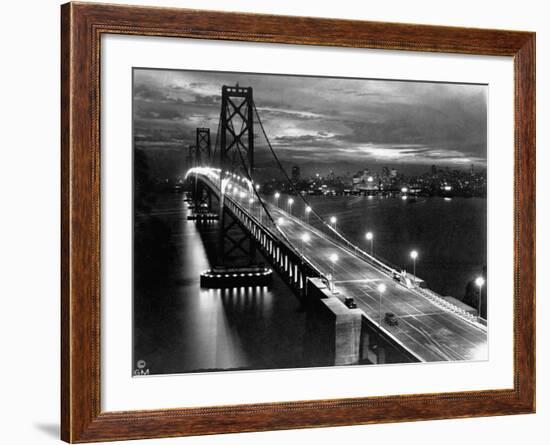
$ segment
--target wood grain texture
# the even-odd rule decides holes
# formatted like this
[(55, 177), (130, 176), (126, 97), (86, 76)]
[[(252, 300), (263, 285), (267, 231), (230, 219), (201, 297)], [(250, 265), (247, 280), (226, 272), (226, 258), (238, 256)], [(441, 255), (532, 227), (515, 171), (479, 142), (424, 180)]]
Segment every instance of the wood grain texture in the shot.
[[(300, 428), (432, 419), (531, 413), (535, 411), (535, 34), (526, 32), (442, 27), (326, 19), (109, 5), (69, 3), (62, 6), (61, 85), (62, 202), (61, 285), (61, 353), (61, 436), (66, 442), (81, 442)], [(100, 189), (99, 100), (100, 38), (103, 33), (297, 44), (513, 56), (515, 71), (515, 164), (514, 389), (503, 390), (295, 402), (187, 409), (121, 412), (100, 412)]]

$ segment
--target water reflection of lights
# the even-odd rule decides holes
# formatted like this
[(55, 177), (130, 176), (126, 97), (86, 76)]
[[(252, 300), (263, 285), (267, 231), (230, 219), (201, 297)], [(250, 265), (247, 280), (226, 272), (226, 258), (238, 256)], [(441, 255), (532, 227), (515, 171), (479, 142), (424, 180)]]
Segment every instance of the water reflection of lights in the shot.
[(267, 286), (242, 286), (229, 289), (221, 289), (217, 295), (221, 295), (221, 300), (226, 313), (233, 317), (240, 316), (242, 312), (247, 312), (252, 311), (261, 313), (261, 317), (268, 318), (272, 315), (273, 297)]

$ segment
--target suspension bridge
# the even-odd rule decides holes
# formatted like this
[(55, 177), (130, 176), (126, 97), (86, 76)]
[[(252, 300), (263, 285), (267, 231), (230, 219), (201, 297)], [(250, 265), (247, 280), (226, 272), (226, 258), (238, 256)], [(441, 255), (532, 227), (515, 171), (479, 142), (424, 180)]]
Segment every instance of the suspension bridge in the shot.
[[(202, 286), (219, 288), (267, 285), (275, 272), (306, 302), (316, 307), (325, 319), (331, 320), (333, 329), (335, 364), (370, 363), (459, 361), (487, 359), (487, 326), (471, 308), (452, 302), (423, 286), (417, 277), (397, 270), (386, 262), (357, 246), (332, 224), (317, 213), (304, 196), (295, 189), (270, 142), (254, 101), (252, 87), (222, 86), (220, 115), (215, 144), (212, 148), (209, 128), (196, 128), (196, 144), (189, 148), (187, 179), (192, 183), (191, 205), (196, 220), (218, 218), (218, 263), (201, 275)], [(271, 156), (273, 164), (294, 192), (284, 209), (271, 197), (263, 195), (254, 167), (254, 151), (258, 138), (263, 138)], [(305, 211), (298, 215), (292, 212), (293, 200), (302, 200)], [(266, 258), (268, 265), (259, 260)]]

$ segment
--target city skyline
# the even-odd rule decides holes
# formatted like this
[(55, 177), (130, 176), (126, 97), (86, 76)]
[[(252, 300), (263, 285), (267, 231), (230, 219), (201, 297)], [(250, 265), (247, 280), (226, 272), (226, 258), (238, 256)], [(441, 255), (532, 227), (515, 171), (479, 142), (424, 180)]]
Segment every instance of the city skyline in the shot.
[[(155, 150), (158, 174), (174, 175), (185, 154), (187, 146), (193, 144), (195, 127), (208, 126), (215, 137), (219, 119), (221, 86), (238, 84), (252, 87), (257, 108), (271, 143), (285, 166), (298, 165), (306, 172), (332, 165), (338, 172), (353, 170), (358, 162), (378, 167), (396, 167), (408, 173), (420, 172), (431, 165), (461, 169), (473, 165), (486, 168), (486, 85), (476, 85), (360, 79), (347, 79), (190, 71), (134, 69), (134, 140), (137, 148), (148, 152)], [(256, 167), (261, 170), (268, 162), (267, 144), (256, 134)]]

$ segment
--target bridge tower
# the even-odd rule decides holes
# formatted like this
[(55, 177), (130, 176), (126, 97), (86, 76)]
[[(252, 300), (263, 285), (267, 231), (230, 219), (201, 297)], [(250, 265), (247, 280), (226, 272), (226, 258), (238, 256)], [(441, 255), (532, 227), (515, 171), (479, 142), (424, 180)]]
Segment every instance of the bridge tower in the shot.
[[(221, 185), (220, 183), (219, 218), (218, 263), (211, 269), (201, 274), (201, 285), (207, 287), (225, 288), (270, 285), (272, 278), (272, 270), (263, 265), (256, 262), (256, 255), (257, 246), (253, 235), (254, 231), (250, 229), (253, 220), (242, 222), (243, 212), (232, 202), (225, 203), (226, 198), (222, 186), (224, 179), (229, 179), (234, 174), (252, 180), (254, 173), (254, 119), (253, 92), (251, 87), (241, 87), (237, 84), (236, 86), (222, 86), (222, 93), (220, 127), (220, 139), (219, 164)], [(237, 218), (241, 211), (241, 221)]]
[(196, 157), (198, 166), (210, 164), (211, 160), (211, 148), (210, 129), (208, 128), (200, 127), (196, 129)]
[(254, 166), (254, 143), (253, 98), (253, 91), (251, 87), (241, 87), (237, 84), (236, 86), (223, 86), (222, 91), (220, 147), (220, 168), (224, 171), (231, 171), (248, 177), (253, 178)]
[[(253, 91), (251, 87), (241, 87), (237, 84), (236, 86), (222, 86), (220, 136), (220, 158), (221, 178), (227, 172), (233, 172), (248, 178), (253, 178), (254, 168), (254, 131), (253, 108)], [(256, 264), (256, 247), (255, 242), (248, 232), (239, 228), (236, 219), (226, 210), (223, 194), (220, 200), (219, 258), (221, 265), (226, 265), (238, 263), (243, 266), (250, 266)]]
[[(192, 157), (194, 167), (207, 166), (211, 164), (211, 151), (210, 128), (200, 127), (196, 128), (195, 145), (189, 147), (190, 151), (190, 157)], [(211, 191), (200, 182), (194, 182), (194, 210), (195, 216), (204, 217), (205, 213), (210, 215), (212, 207), (212, 196)]]

